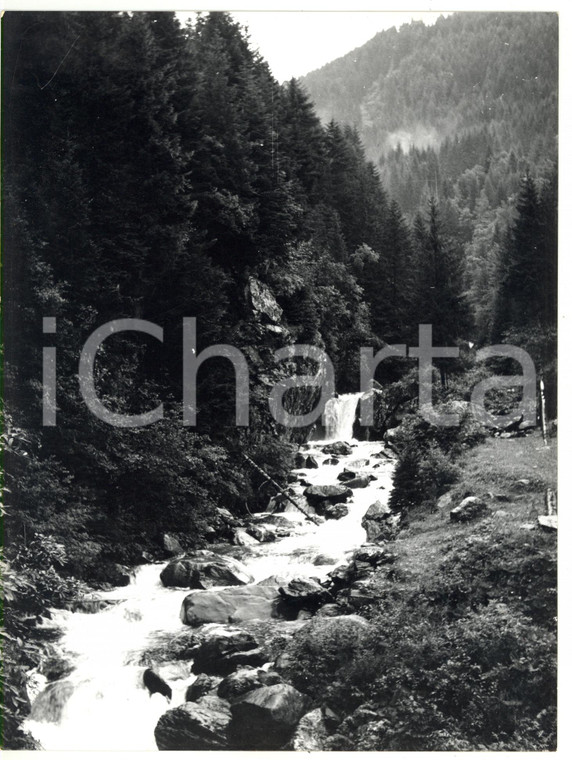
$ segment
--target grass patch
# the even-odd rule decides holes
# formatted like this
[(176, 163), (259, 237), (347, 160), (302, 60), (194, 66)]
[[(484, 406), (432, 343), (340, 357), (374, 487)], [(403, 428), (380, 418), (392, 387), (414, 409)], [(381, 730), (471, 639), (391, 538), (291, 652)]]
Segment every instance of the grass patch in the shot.
[[(375, 581), (382, 600), (369, 610), (376, 627), (353, 660), (327, 689), (330, 705), (346, 716), (332, 742), (330, 749), (387, 750), (472, 750), (537, 751), (554, 749), (556, 740), (556, 534), (542, 531), (535, 518), (545, 512), (545, 489), (556, 488), (556, 447), (545, 448), (539, 434), (524, 438), (487, 440), (460, 458), (461, 476), (438, 509), (411, 512), (408, 527), (401, 532), (392, 546), (398, 558), (390, 573), (378, 572)], [(463, 524), (450, 522), (449, 511), (467, 494), (484, 498), (490, 510), (485, 517)]]

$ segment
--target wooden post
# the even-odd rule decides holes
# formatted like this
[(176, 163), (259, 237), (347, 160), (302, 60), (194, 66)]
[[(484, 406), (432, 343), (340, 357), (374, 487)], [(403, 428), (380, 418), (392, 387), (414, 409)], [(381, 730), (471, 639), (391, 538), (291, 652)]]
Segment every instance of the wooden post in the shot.
[(541, 376), (539, 386), (540, 384), (541, 406), (541, 420), (543, 439), (546, 446), (548, 445), (547, 437), (546, 420), (546, 407), (544, 387), (544, 382)]
[(556, 494), (552, 488), (547, 488), (545, 493), (546, 513), (547, 515), (552, 516), (557, 513), (556, 498)]
[(280, 494), (282, 494), (308, 519), (316, 525), (321, 525), (321, 523), (313, 516), (307, 512), (287, 493), (282, 489), (280, 485), (247, 455), (243, 453), (244, 458), (250, 463), (252, 467), (265, 477), (271, 483), (277, 488)]

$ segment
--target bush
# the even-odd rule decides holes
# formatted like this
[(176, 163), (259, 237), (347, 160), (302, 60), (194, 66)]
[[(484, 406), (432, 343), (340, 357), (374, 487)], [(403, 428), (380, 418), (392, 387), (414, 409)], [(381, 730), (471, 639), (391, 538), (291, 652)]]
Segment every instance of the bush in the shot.
[(428, 422), (418, 413), (406, 415), (393, 440), (399, 451), (399, 459), (394, 474), (390, 505), (394, 510), (406, 512), (416, 507), (433, 504), (456, 480), (460, 471), (454, 462), (461, 454), (484, 438), (484, 431), (470, 413), (470, 406), (462, 401), (440, 405), (440, 410), (446, 413), (456, 412), (460, 417), (460, 425), (453, 427), (443, 427), (434, 425)]
[(458, 474), (458, 469), (439, 448), (435, 443), (423, 449), (412, 446), (408, 447), (401, 455), (393, 477), (393, 488), (390, 500), (390, 506), (395, 510), (406, 512), (417, 506), (432, 502), (452, 484), (456, 481)]
[(354, 662), (345, 673), (354, 691), (361, 691), (362, 698), (377, 717), (360, 730), (351, 719), (343, 722), (341, 731), (345, 732), (353, 749), (385, 751), (391, 750), (412, 751), (487, 749), (497, 746), (512, 750), (548, 750), (554, 748), (555, 736), (554, 712), (556, 695), (555, 637), (502, 603), (493, 603), (454, 621), (443, 622), (426, 601), (411, 607), (412, 598), (399, 605), (389, 605), (376, 616), (372, 633), (364, 637)]
[(336, 618), (315, 618), (296, 633), (293, 639), (286, 649), (285, 655), (288, 663), (287, 674), (292, 684), (302, 692), (316, 698), (336, 694), (336, 680), (343, 678), (343, 669), (352, 661), (366, 627), (357, 620), (347, 617)]
[(10, 564), (5, 562), (2, 573), (4, 593), (2, 615), (4, 627), (2, 653), (3, 657), (2, 686), (3, 721), (3, 740), (5, 749), (36, 749), (33, 740), (19, 729), (20, 723), (29, 713), (31, 707), (26, 690), (26, 671), (40, 665), (44, 657), (44, 648), (35, 635), (35, 624), (42, 615), (49, 615), (48, 607), (62, 607), (78, 597), (86, 589), (79, 581), (62, 575), (67, 559), (64, 547), (50, 536), (36, 534), (26, 545), (19, 548)]

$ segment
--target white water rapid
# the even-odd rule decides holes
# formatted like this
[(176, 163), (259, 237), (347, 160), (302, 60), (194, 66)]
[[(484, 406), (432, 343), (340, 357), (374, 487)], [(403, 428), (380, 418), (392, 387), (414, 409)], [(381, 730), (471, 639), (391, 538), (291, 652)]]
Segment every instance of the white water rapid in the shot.
[[(179, 619), (180, 606), (190, 590), (163, 588), (158, 575), (166, 563), (140, 566), (136, 569), (131, 585), (100, 594), (102, 599), (120, 601), (95, 613), (54, 611), (49, 626), (58, 625), (64, 633), (55, 644), (59, 654), (72, 661), (75, 668), (70, 675), (47, 686), (33, 701), (31, 716), (24, 725), (46, 750), (89, 750), (128, 751), (157, 750), (153, 732), (159, 717), (168, 709), (184, 702), (186, 688), (196, 678), (191, 672), (192, 661), (174, 661), (153, 667), (173, 688), (173, 697), (170, 704), (159, 693), (150, 697), (142, 682), (143, 654), (155, 642), (188, 628)], [(293, 471), (302, 481), (291, 484), (295, 494), (301, 494), (307, 484), (322, 485), (340, 484), (336, 477), (345, 468), (376, 476), (369, 486), (355, 489), (348, 504), (349, 514), (338, 520), (327, 520), (317, 527), (291, 505), (281, 514), (292, 522), (294, 534), (275, 542), (243, 547), (240, 559), (257, 582), (271, 576), (287, 579), (297, 576), (323, 578), (367, 539), (360, 522), (368, 507), (377, 500), (384, 502), (389, 496), (393, 466), (390, 460), (373, 456), (384, 447), (380, 442), (360, 442), (350, 439), (359, 394), (348, 394), (329, 401), (325, 412), (328, 440), (344, 440), (352, 445), (351, 455), (337, 457), (339, 464), (324, 463), (332, 458), (322, 450), (327, 441), (315, 441), (302, 447), (304, 456), (313, 456), (319, 467)], [(312, 564), (319, 554), (324, 564)]]

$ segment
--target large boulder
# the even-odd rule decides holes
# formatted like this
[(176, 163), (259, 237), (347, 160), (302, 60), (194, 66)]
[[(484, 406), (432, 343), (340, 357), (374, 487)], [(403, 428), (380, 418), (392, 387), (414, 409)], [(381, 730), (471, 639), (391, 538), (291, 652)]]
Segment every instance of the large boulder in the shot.
[(231, 721), (231, 715), (228, 703), (217, 697), (215, 703), (211, 697), (208, 702), (204, 704), (192, 702), (186, 702), (180, 706), (169, 710), (161, 716), (155, 729), (155, 740), (159, 750), (180, 750), (185, 751), (208, 750), (221, 750), (228, 749), (227, 730)]
[(334, 555), (330, 555), (324, 553), (317, 555), (313, 561), (313, 565), (318, 566), (335, 565), (339, 561), (339, 557)]
[(394, 554), (389, 552), (383, 546), (364, 544), (354, 554), (352, 559), (353, 559), (354, 564), (360, 563), (364, 563), (373, 567), (384, 564), (390, 564), (394, 562), (396, 558)]
[(220, 684), (218, 688), (218, 696), (229, 701), (231, 703), (250, 691), (265, 686), (283, 682), (281, 676), (276, 672), (272, 671), (268, 672), (262, 669), (257, 669), (250, 667), (243, 667), (225, 677)]
[(259, 543), (258, 539), (251, 535), (245, 530), (241, 528), (235, 528), (232, 541), (234, 545), (241, 546), (249, 546), (256, 545)]
[(394, 519), (390, 508), (385, 504), (380, 501), (375, 501), (368, 509), (362, 519), (361, 525), (366, 531), (368, 542), (374, 542), (388, 538), (391, 532)]
[[(264, 533), (260, 534), (264, 542), (286, 537), (292, 534), (297, 529), (298, 523), (294, 522), (290, 519), (280, 514), (272, 514), (266, 512), (251, 516), (248, 531), (250, 531), (253, 526), (260, 527)], [(272, 534), (274, 538), (269, 538)], [(257, 537), (255, 533), (251, 534)]]
[(266, 321), (272, 322), (276, 324), (280, 322), (283, 312), (269, 287), (254, 277), (250, 277), (248, 284), (248, 293), (252, 307), (259, 317)]
[(354, 579), (354, 567), (355, 563), (347, 563), (347, 562), (336, 566), (332, 571), (330, 571), (327, 575), (329, 585), (334, 591), (346, 586)]
[(306, 455), (301, 452), (298, 452), (295, 457), (295, 469), (316, 469), (320, 466), (314, 456), (310, 455)]
[(345, 482), (346, 487), (351, 488), (365, 488), (369, 485), (371, 481), (375, 479), (373, 475), (361, 475), (354, 478), (350, 479)]
[(222, 677), (218, 676), (209, 675), (202, 673), (197, 676), (194, 682), (187, 687), (185, 695), (185, 701), (197, 701), (202, 697), (206, 695), (215, 693), (218, 686), (222, 680)]
[(358, 473), (356, 471), (345, 468), (342, 472), (337, 475), (337, 480), (344, 483), (348, 481), (352, 480), (357, 477)]
[(168, 556), (178, 556), (184, 553), (181, 545), (178, 539), (174, 536), (170, 534), (166, 533), (162, 537), (163, 548), (165, 552)]
[(328, 591), (316, 580), (309, 578), (296, 577), (289, 581), (287, 585), (279, 587), (279, 591), (285, 602), (298, 608), (311, 608), (325, 601), (330, 595)]
[(153, 643), (148, 645), (144, 651), (134, 659), (133, 664), (149, 666), (163, 664), (181, 660), (186, 661), (192, 659), (197, 649), (201, 642), (202, 638), (193, 631), (186, 629), (181, 629), (180, 631), (174, 632), (166, 632), (158, 633), (153, 638)]
[(342, 615), (343, 613), (342, 607), (339, 605), (334, 603), (330, 603), (324, 605), (317, 611), (316, 616), (321, 617), (336, 617)]
[(253, 585), (219, 590), (199, 591), (192, 593), (184, 599), (181, 610), (181, 621), (187, 625), (196, 626), (206, 623), (236, 623), (253, 620), (266, 620), (282, 616), (280, 608), (280, 597), (277, 586)]
[(456, 507), (450, 511), (450, 520), (456, 522), (468, 522), (486, 514), (489, 510), (487, 505), (480, 497), (470, 496), (462, 500), (462, 502)]
[(306, 464), (306, 461), (307, 457), (302, 452), (298, 452), (295, 456), (294, 463), (295, 468), (297, 469), (301, 469), (305, 468)]
[(109, 563), (101, 566), (99, 571), (100, 579), (114, 586), (121, 587), (130, 585), (132, 578), (131, 572), (129, 568), (123, 565), (116, 563)]
[(232, 526), (236, 526), (239, 521), (229, 510), (224, 507), (216, 507), (215, 510), (216, 516), (222, 521)]
[(265, 672), (251, 667), (245, 668), (244, 667), (226, 676), (221, 682), (218, 688), (217, 695), (231, 703), (248, 692), (263, 686), (260, 676), (260, 672)]
[(557, 531), (558, 527), (558, 515), (540, 515), (536, 518), (540, 527), (547, 531)]
[[(288, 488), (286, 492), (280, 493), (270, 499), (267, 509), (268, 512), (299, 512), (292, 503), (293, 500), (298, 505), (307, 512), (312, 512), (305, 497), (301, 494), (295, 492), (292, 488)], [(305, 479), (298, 482), (302, 485), (310, 485)], [(290, 531), (292, 528), (292, 524), (290, 521)]]
[(346, 597), (347, 603), (356, 608), (366, 605), (370, 605), (375, 602), (379, 601), (380, 596), (380, 592), (370, 585), (367, 580), (355, 580), (348, 590)]
[(194, 673), (205, 673), (209, 675), (226, 676), (236, 668), (236, 663), (231, 659), (235, 654), (258, 651), (258, 642), (250, 633), (237, 629), (217, 630), (207, 638), (200, 646), (195, 655), (192, 669)]
[(246, 651), (237, 652), (227, 655), (221, 662), (221, 667), (225, 667), (227, 673), (235, 670), (240, 667), (259, 667), (265, 664), (268, 660), (267, 653), (260, 647)]
[(195, 551), (192, 555), (171, 561), (163, 570), (160, 575), (161, 582), (168, 587), (183, 587), (195, 589), (206, 589), (216, 586), (238, 586), (253, 583), (253, 578), (242, 563), (231, 557), (219, 555), (206, 550)]
[(276, 529), (282, 529), (287, 532), (286, 535), (291, 533), (295, 526), (292, 520), (284, 515), (278, 514), (258, 513), (260, 514), (253, 515), (252, 520), (270, 525)]
[(320, 506), (323, 502), (327, 502), (331, 504), (344, 503), (352, 496), (352, 491), (345, 486), (337, 485), (327, 485), (323, 486), (317, 485), (312, 485), (304, 490), (304, 494), (309, 504), (315, 508)]
[(263, 543), (274, 542), (277, 538), (277, 532), (272, 527), (262, 524), (248, 526), (246, 530), (248, 534), (255, 538), (259, 542)]
[(325, 503), (325, 505), (321, 508), (322, 516), (328, 519), (333, 519), (337, 520), (347, 516), (349, 512), (347, 505), (339, 503), (335, 504)]
[(325, 445), (322, 449), (322, 453), (334, 456), (347, 456), (351, 455), (352, 451), (351, 446), (347, 443), (342, 441), (338, 441), (330, 444)]
[(299, 722), (289, 743), (288, 749), (302, 752), (323, 751), (325, 747), (325, 741), (328, 735), (323, 714), (321, 709), (317, 708), (303, 716)]
[(453, 505), (453, 492), (449, 491), (442, 495), (441, 495), (437, 501), (437, 508), (440, 510), (450, 510)]
[(282, 748), (291, 736), (295, 728), (305, 711), (307, 701), (306, 697), (290, 685), (282, 683), (263, 687), (247, 693), (231, 705), (232, 720), (229, 729), (234, 745), (241, 749), (250, 750), (276, 750)]
[(288, 576), (272, 575), (257, 582), (257, 585), (268, 586), (273, 586), (277, 587), (288, 583)]

